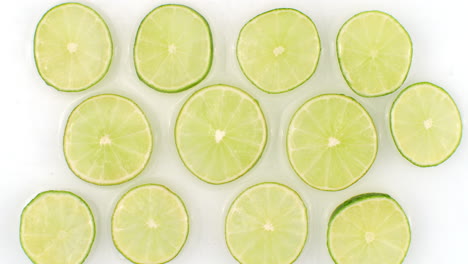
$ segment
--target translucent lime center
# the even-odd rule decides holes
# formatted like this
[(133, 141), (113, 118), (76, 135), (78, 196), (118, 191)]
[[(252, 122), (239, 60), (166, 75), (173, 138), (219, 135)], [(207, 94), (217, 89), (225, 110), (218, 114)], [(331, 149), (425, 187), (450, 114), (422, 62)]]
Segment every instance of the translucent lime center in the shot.
[(276, 56), (278, 56), (284, 53), (285, 50), (283, 46), (279, 46), (277, 47), (273, 50), (273, 54)]
[(78, 48), (78, 44), (76, 43), (71, 42), (67, 44), (67, 49), (69, 52), (70, 53), (74, 53), (76, 52)]
[(329, 137), (328, 142), (328, 147), (333, 147), (339, 145), (341, 143), (337, 138), (333, 137)]
[(225, 134), (226, 134), (224, 130), (216, 130), (215, 133), (215, 139), (216, 143), (218, 143), (224, 138)]
[(432, 128), (433, 124), (432, 119), (430, 118), (424, 121), (424, 125), (425, 129), (429, 129)]
[(101, 137), (100, 141), (100, 145), (102, 146), (104, 145), (108, 145), (112, 143), (112, 142), (109, 135), (103, 135), (105, 136)]
[(174, 44), (170, 44), (168, 47), (168, 51), (171, 55), (172, 54), (176, 53), (177, 48)]
[(274, 231), (274, 227), (272, 223), (268, 222), (263, 226), (263, 227), (265, 231)]
[(368, 244), (374, 241), (375, 239), (375, 234), (372, 232), (366, 232), (365, 235), (365, 239)]

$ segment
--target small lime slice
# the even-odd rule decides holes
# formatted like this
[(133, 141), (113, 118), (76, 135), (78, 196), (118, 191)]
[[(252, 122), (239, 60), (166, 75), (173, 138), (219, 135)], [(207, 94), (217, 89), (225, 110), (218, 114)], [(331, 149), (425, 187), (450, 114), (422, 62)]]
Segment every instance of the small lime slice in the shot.
[(208, 183), (217, 184), (225, 183), (236, 179), (244, 174), (253, 167), (260, 157), (266, 144), (267, 136), (266, 120), (257, 101), (248, 94), (237, 88), (225, 85), (214, 85), (202, 89), (193, 94), (183, 106), (178, 116), (175, 127), (175, 139), (178, 152), (186, 167), (195, 175)]
[(459, 111), (455, 103), (448, 93), (442, 88), (430, 83), (416, 83), (403, 90), (394, 102), (390, 112), (390, 127), (395, 144), (402, 155), (409, 161), (418, 166), (424, 167), (437, 165), (448, 159), (456, 150), (461, 140), (462, 130), (462, 124)]
[(40, 264), (80, 264), (84, 262), (90, 252), (95, 236), (95, 225), (93, 215), (89, 207), (84, 200), (72, 193), (64, 191), (47, 191), (37, 195), (23, 210), (21, 217), (20, 232), (20, 239), (22, 247), (24, 251), (33, 263)]
[(368, 193), (353, 197), (345, 202), (335, 209), (330, 219), (328, 227), (327, 241), (329, 252), (336, 264), (374, 264), (379, 263), (394, 264), (398, 264), (402, 263), (407, 253), (410, 244), (411, 236), (411, 232), (409, 222), (403, 210), (395, 200), (386, 194), (374, 193)]
[(339, 31), (336, 42), (337, 54), (341, 71), (346, 81), (352, 90), (361, 96), (370, 97), (382, 96), (393, 92), (401, 86), (406, 78), (411, 64), (412, 56), (412, 42), (407, 32), (397, 20), (388, 14), (378, 11), (366, 11), (358, 14), (349, 19), (342, 27)]
[(152, 149), (152, 136), (149, 123), (141, 109), (131, 100), (121, 96), (109, 94), (104, 94), (89, 98), (76, 107), (69, 116), (64, 133), (64, 152), (66, 160), (71, 170), (80, 178), (88, 182), (100, 185), (106, 185), (119, 184), (135, 177), (144, 169), (150, 157)]
[(175, 5), (171, 4), (157, 7), (146, 16), (141, 23), (137, 33), (134, 49), (134, 60), (136, 71), (139, 77), (144, 83), (153, 88), (162, 92), (178, 92), (192, 87), (203, 80), (209, 72), (212, 62), (212, 38), (210, 29), (208, 23), (201, 15), (191, 8), (181, 5)]
[(139, 186), (130, 190), (123, 196), (117, 204), (112, 219), (112, 235), (115, 246), (126, 258), (135, 263), (164, 263), (169, 261), (176, 257), (183, 247), (187, 239), (189, 228), (189, 223), (187, 211), (181, 199), (174, 193), (162, 185), (150, 184)]
[(110, 32), (105, 22), (99, 14), (89, 7), (78, 3), (66, 3), (54, 7), (45, 14), (37, 25), (34, 41), (34, 53), (36, 65), (39, 73), (45, 82), (58, 90), (70, 92), (79, 91), (89, 88), (101, 80), (105, 75), (110, 67), (113, 51), (113, 46)]
[(303, 250), (308, 234), (308, 221), (307, 210), (300, 196), (293, 190), (283, 185), (276, 183), (263, 183), (251, 187), (240, 194), (233, 203), (230, 208), (226, 218), (225, 234), (227, 246), (235, 259), (244, 264), (280, 264), (291, 263), (295, 261)]
[(320, 190), (334, 191), (341, 190), (348, 187), (357, 181), (369, 170), (375, 159), (378, 145), (377, 132), (371, 117), (361, 105), (351, 97), (334, 94), (328, 94), (315, 97), (308, 101), (296, 111), (292, 119), (287, 134), (287, 151), (290, 163), (297, 174), (309, 185)]
[(269, 93), (279, 93), (286, 92), (295, 88), (302, 84), (312, 76), (316, 69), (320, 55), (321, 48), (319, 36), (315, 25), (311, 19), (304, 14), (294, 9), (283, 8), (268, 11), (257, 16), (248, 22), (242, 29), (239, 35), (237, 46), (237, 57), (242, 70), (248, 79), (255, 85), (262, 90)]

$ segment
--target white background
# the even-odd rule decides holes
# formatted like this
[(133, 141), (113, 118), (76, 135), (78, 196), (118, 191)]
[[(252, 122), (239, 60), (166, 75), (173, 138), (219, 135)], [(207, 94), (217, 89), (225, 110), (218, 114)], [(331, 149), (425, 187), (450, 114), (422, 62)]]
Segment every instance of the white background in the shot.
[[(213, 31), (215, 52), (212, 70), (202, 83), (187, 91), (175, 94), (163, 94), (147, 87), (136, 78), (131, 57), (134, 37), (141, 19), (153, 8), (166, 2), (142, 0), (82, 1), (98, 11), (108, 23), (114, 40), (115, 52), (110, 71), (102, 81), (90, 89), (79, 93), (64, 93), (47, 86), (40, 78), (34, 66), (32, 46), (35, 27), (41, 16), (51, 7), (61, 2), (54, 0), (2, 1), (0, 21), (0, 74), (1, 78), (0, 129), (0, 263), (30, 263), (19, 244), (19, 222), (22, 209), (38, 192), (53, 189), (62, 189), (72, 191), (83, 197), (90, 205), (96, 218), (98, 231), (94, 245), (86, 263), (130, 263), (114, 249), (110, 234), (110, 216), (119, 197), (133, 186), (145, 183), (162, 183), (177, 192), (186, 203), (190, 216), (191, 229), (187, 243), (178, 257), (171, 263), (235, 263), (224, 243), (223, 228), (226, 211), (231, 201), (245, 188), (261, 181), (276, 181), (287, 184), (298, 191), (308, 207), (310, 216), (310, 230), (305, 249), (296, 263), (332, 264), (326, 248), (326, 229), (329, 216), (336, 206), (350, 197), (365, 192), (386, 192), (393, 196), (404, 208), (411, 221), (413, 240), (405, 263), (466, 263), (468, 228), (468, 150), (466, 132), (458, 150), (448, 161), (434, 168), (418, 168), (401, 157), (394, 146), (389, 133), (387, 116), (390, 104), (398, 92), (381, 98), (365, 99), (352, 93), (340, 74), (334, 50), (334, 41), (339, 28), (349, 17), (361, 11), (375, 9), (385, 11), (393, 15), (407, 28), (414, 45), (413, 65), (404, 86), (421, 81), (430, 81), (443, 87), (454, 97), (465, 121), (468, 113), (468, 92), (467, 82), (468, 68), (467, 13), (462, 1), (398, 0), (377, 1), (373, 0), (322, 1), (298, 0), (271, 1), (265, 0), (196, 0), (175, 1), (193, 7), (207, 19)], [(220, 186), (210, 185), (199, 180), (185, 169), (176, 152), (173, 135), (174, 121), (183, 101), (198, 88), (217, 83), (224, 83), (241, 87), (258, 99), (267, 117), (270, 137), (264, 154), (257, 166), (244, 176), (234, 182)], [(375, 164), (364, 178), (349, 188), (339, 192), (322, 192), (307, 186), (294, 174), (286, 159), (284, 133), (288, 122), (295, 109), (312, 96), (332, 91), (353, 96), (365, 106), (374, 118), (380, 136), (379, 151)], [(86, 183), (74, 176), (67, 166), (62, 153), (62, 137), (65, 120), (74, 106), (87, 97), (106, 92), (117, 93), (131, 98), (141, 106), (148, 116), (155, 134), (155, 148), (148, 167), (135, 179), (119, 186), (101, 187)], [(268, 95), (253, 87), (242, 74), (235, 58), (235, 42), (241, 26), (256, 14), (277, 7), (294, 7), (310, 16), (317, 26), (322, 42), (322, 54), (317, 71), (311, 79), (294, 91), (279, 95)]]

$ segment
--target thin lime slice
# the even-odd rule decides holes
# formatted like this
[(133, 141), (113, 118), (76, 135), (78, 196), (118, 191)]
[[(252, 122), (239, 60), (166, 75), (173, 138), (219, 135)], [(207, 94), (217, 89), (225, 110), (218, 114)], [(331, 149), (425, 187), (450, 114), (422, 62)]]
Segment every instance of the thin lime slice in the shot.
[(302, 84), (312, 76), (316, 69), (320, 55), (321, 48), (319, 36), (315, 25), (311, 19), (304, 14), (294, 9), (283, 8), (268, 11), (257, 16), (248, 22), (242, 29), (239, 35), (237, 46), (237, 57), (242, 70), (248, 79), (255, 85), (262, 90), (269, 93), (279, 93), (286, 92), (295, 88)]
[(66, 160), (71, 170), (80, 178), (88, 182), (100, 185), (106, 185), (119, 184), (135, 177), (144, 169), (150, 157), (152, 149), (152, 135), (149, 123), (141, 109), (131, 100), (121, 96), (110, 94), (104, 94), (89, 98), (76, 107), (69, 116), (64, 134), (64, 152)]
[(227, 246), (235, 259), (244, 264), (280, 264), (291, 263), (295, 261), (303, 250), (308, 234), (308, 221), (307, 210), (300, 196), (293, 190), (281, 184), (275, 183), (262, 183), (251, 187), (240, 194), (233, 203), (230, 208), (226, 218), (225, 234)]
[(342, 27), (339, 31), (336, 42), (337, 54), (341, 71), (346, 81), (352, 90), (361, 96), (370, 97), (382, 96), (393, 92), (401, 86), (406, 78), (411, 64), (412, 56), (412, 42), (407, 32), (397, 20), (388, 14), (378, 11), (366, 11), (358, 14), (349, 19)]
[(178, 92), (192, 87), (203, 80), (209, 72), (212, 62), (212, 38), (210, 29), (208, 23), (201, 15), (191, 8), (181, 5), (175, 5), (171, 4), (157, 7), (146, 16), (141, 23), (137, 33), (134, 49), (134, 60), (136, 71), (140, 79), (149, 86), (162, 92)]
[(236, 179), (244, 174), (253, 167), (260, 157), (266, 144), (267, 136), (266, 120), (257, 101), (248, 94), (237, 88), (225, 85), (214, 85), (202, 89), (193, 94), (183, 106), (178, 116), (175, 127), (175, 139), (178, 152), (186, 167), (195, 175), (208, 183), (217, 184), (225, 183)]
[(169, 261), (176, 257), (183, 247), (186, 241), (189, 230), (189, 225), (188, 214), (182, 200), (174, 193), (162, 185), (152, 184), (146, 184), (132, 189), (123, 196), (117, 204), (112, 219), (112, 235), (115, 246), (126, 258), (135, 263), (164, 263)]
[(78, 3), (66, 3), (54, 7), (45, 14), (37, 25), (34, 41), (34, 54), (37, 68), (40, 75), (47, 84), (61, 91), (71, 92), (84, 90), (92, 86), (101, 80), (105, 75), (110, 67), (113, 51), (113, 46), (110, 32), (105, 22), (99, 14), (89, 7)]
[(329, 252), (336, 264), (374, 264), (379, 263), (394, 264), (398, 264), (402, 263), (407, 253), (410, 244), (411, 236), (411, 232), (409, 222), (403, 210), (395, 200), (386, 194), (376, 193), (368, 193), (353, 197), (336, 208), (331, 217), (328, 227), (327, 241)]
[(93, 215), (89, 207), (84, 200), (72, 193), (64, 191), (47, 191), (37, 195), (23, 210), (21, 217), (20, 232), (20, 239), (22, 247), (24, 251), (33, 263), (40, 264), (79, 264), (84, 262), (90, 252), (95, 236), (95, 225)]
[(328, 94), (315, 97), (308, 101), (296, 111), (290, 123), (287, 135), (287, 151), (289, 160), (296, 173), (309, 185), (320, 190), (335, 191), (345, 189), (360, 179), (369, 169), (375, 160), (378, 144), (376, 129), (371, 117), (361, 105), (351, 97), (334, 94)]
[(437, 165), (448, 159), (456, 150), (461, 140), (462, 132), (462, 124), (459, 111), (455, 103), (448, 93), (443, 89), (431, 83), (416, 83), (403, 90), (394, 102), (390, 112), (390, 127), (395, 144), (402, 155), (409, 161), (418, 166), (424, 167)]

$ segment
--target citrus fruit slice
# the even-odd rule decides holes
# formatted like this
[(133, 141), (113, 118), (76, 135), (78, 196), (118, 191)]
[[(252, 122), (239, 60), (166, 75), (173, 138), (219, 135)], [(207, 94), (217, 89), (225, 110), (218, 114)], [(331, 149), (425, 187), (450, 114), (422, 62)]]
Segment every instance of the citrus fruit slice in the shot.
[(335, 94), (319, 95), (311, 99), (298, 109), (291, 120), (287, 134), (287, 151), (289, 160), (296, 173), (309, 185), (320, 190), (335, 191), (344, 189), (356, 182), (368, 171), (375, 159), (378, 145), (377, 132), (371, 117), (361, 105), (351, 97)]
[(283, 8), (268, 11), (257, 16), (251, 20), (244, 26), (240, 32), (237, 44), (237, 56), (241, 69), (249, 80), (255, 85), (262, 90), (269, 93), (279, 93), (286, 92), (295, 88), (302, 84), (312, 76), (316, 69), (320, 55), (321, 48), (319, 36), (315, 25), (311, 19), (304, 14), (294, 9)]
[(226, 219), (225, 233), (227, 245), (231, 253), (240, 263), (247, 264), (280, 264), (291, 263), (295, 261), (303, 250), (308, 234), (308, 221), (307, 210), (300, 196), (293, 190), (283, 185), (276, 183), (263, 183), (250, 187), (239, 195), (232, 204), (228, 212)]
[(374, 193), (368, 193), (353, 197), (342, 204), (334, 211), (330, 219), (328, 227), (327, 241), (329, 252), (336, 264), (373, 264), (377, 263), (396, 264), (402, 263), (407, 253), (410, 244), (411, 236), (411, 232), (409, 222), (404, 212), (400, 206), (396, 201), (386, 194)]
[(66, 125), (64, 135), (64, 154), (69, 167), (78, 177), (88, 182), (100, 185), (109, 185), (122, 183), (136, 177), (145, 167), (150, 157), (152, 149), (152, 136), (149, 123), (141, 109), (131, 100), (121, 96), (110, 94), (103, 94), (86, 99), (71, 112)]
[(208, 183), (217, 184), (225, 183), (236, 179), (244, 174), (253, 167), (260, 157), (266, 144), (267, 136), (266, 120), (257, 101), (248, 94), (237, 88), (225, 85), (214, 85), (201, 89), (192, 95), (183, 106), (178, 116), (175, 127), (175, 139), (178, 152), (185, 166), (195, 175)]
[(45, 14), (37, 25), (34, 40), (34, 53), (37, 69), (40, 75), (45, 82), (58, 90), (70, 92), (83, 90), (92, 86), (101, 80), (105, 75), (110, 67), (113, 51), (113, 46), (110, 32), (105, 22), (99, 14), (89, 7), (78, 3), (66, 3), (54, 7)]
[(174, 193), (162, 185), (152, 184), (147, 184), (136, 187), (127, 192), (120, 200), (117, 204), (112, 219), (112, 235), (115, 246), (126, 258), (135, 263), (164, 263), (169, 261), (176, 257), (183, 247), (187, 238), (189, 230), (189, 223), (187, 211), (181, 199)]

